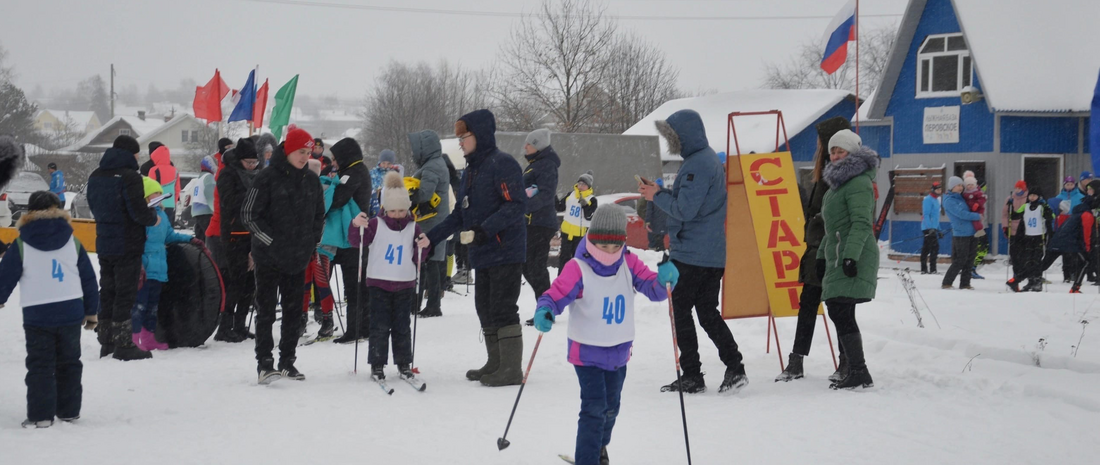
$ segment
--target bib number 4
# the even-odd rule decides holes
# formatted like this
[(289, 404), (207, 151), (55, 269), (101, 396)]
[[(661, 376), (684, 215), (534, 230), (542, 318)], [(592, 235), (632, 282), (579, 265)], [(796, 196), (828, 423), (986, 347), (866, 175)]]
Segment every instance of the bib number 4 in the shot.
[(64, 273), (60, 263), (56, 259), (52, 260), (51, 274), (51, 278), (57, 279), (59, 282), (63, 282), (64, 277)]
[(619, 295), (612, 301), (610, 297), (605, 297), (603, 300), (603, 311), (602, 315), (607, 325), (616, 324), (620, 324), (624, 321), (626, 308), (625, 298), (623, 295)]

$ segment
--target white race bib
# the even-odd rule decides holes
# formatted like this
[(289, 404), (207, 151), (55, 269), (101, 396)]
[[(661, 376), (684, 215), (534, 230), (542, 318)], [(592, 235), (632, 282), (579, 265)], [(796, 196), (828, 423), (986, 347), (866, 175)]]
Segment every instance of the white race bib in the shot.
[[(587, 228), (589, 225), (589, 221), (585, 220), (583, 209), (576, 195), (571, 194), (566, 201), (566, 208), (563, 220), (580, 228)], [(591, 200), (591, 195), (585, 199), (590, 202)]]
[(610, 347), (632, 341), (635, 335), (634, 314), (634, 293), (632, 276), (624, 260), (616, 274), (608, 277), (603, 277), (596, 274), (589, 265), (582, 260), (574, 260), (580, 268), (584, 285), (583, 296), (572, 303), (569, 309), (568, 336), (571, 340), (584, 344), (602, 347)]
[(1040, 236), (1045, 234), (1045, 222), (1042, 217), (1043, 210), (1042, 206), (1033, 210), (1030, 205), (1025, 205), (1024, 208), (1023, 220), (1025, 224), (1025, 236)]
[(23, 273), (20, 282), (20, 298), (22, 307), (67, 301), (84, 297), (78, 267), (78, 254), (74, 240), (71, 236), (67, 243), (59, 249), (51, 251), (41, 251), (24, 242), (22, 247)]
[(413, 244), (413, 237), (415, 233), (415, 223), (410, 221), (402, 231), (393, 231), (382, 218), (376, 218), (378, 224), (373, 241), (370, 245), (366, 276), (369, 278), (395, 282), (415, 281), (416, 277), (416, 267), (414, 259), (416, 250)]

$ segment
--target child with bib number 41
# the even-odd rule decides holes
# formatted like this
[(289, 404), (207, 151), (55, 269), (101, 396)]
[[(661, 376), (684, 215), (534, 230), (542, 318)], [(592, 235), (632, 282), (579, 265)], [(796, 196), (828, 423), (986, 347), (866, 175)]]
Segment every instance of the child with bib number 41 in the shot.
[[(349, 238), (352, 243), (368, 247), (364, 286), (367, 290), (370, 314), (370, 328), (368, 356), (372, 376), (381, 379), (385, 378), (383, 369), (388, 360), (389, 344), (392, 338), (394, 361), (401, 375), (408, 378), (414, 377), (411, 370), (412, 356), (410, 323), (412, 310), (417, 304), (416, 293), (417, 265), (427, 257), (428, 240), (410, 214), (411, 202), (400, 173), (392, 171), (385, 175), (381, 198), (381, 209), (385, 212), (368, 220), (365, 213), (361, 213), (353, 220)], [(365, 228), (360, 239), (360, 227)]]
[(579, 465), (605, 465), (609, 463), (607, 449), (619, 410), (620, 398), (635, 332), (634, 321), (634, 298), (639, 291), (653, 302), (667, 300), (666, 284), (675, 285), (679, 274), (672, 262), (664, 261), (655, 274), (635, 255), (625, 248), (627, 221), (625, 211), (617, 204), (600, 205), (593, 215), (588, 233), (549, 290), (540, 297), (533, 324), (540, 332), (548, 332), (552, 327), (556, 315), (560, 315), (569, 305), (568, 338), (568, 361), (574, 365), (581, 390), (581, 402), (575, 451), (575, 463)]

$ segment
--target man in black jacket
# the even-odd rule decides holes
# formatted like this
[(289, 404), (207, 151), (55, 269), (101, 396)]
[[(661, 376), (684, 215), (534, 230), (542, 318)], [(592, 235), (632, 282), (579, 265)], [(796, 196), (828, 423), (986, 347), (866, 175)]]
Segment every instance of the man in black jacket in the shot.
[[(248, 193), (241, 211), (241, 219), (252, 235), (252, 256), (255, 269), (257, 316), (255, 353), (258, 363), (259, 383), (266, 384), (282, 376), (302, 381), (306, 377), (293, 366), (301, 319), (296, 313), (301, 311), (304, 297), (305, 269), (322, 237), (325, 209), (319, 178), (306, 167), (314, 141), (307, 132), (297, 128), (288, 132), (286, 142), (274, 150), (270, 165), (259, 173)], [(276, 298), (281, 295), (282, 315), (279, 371), (275, 371), (272, 349), (274, 345), (272, 327), (275, 320)]]
[(100, 268), (100, 292), (99, 341), (101, 345), (101, 358), (114, 352), (114, 358), (125, 361), (150, 358), (151, 354), (136, 347), (131, 338), (131, 310), (135, 304), (141, 272), (146, 236), (146, 227), (158, 224), (160, 220), (154, 209), (146, 205), (142, 177), (138, 172), (137, 157), (141, 147), (131, 136), (119, 136), (104, 154), (97, 169), (89, 177), (87, 192), (88, 204), (96, 220), (96, 245)]
[[(361, 211), (369, 211), (372, 193), (372, 184), (369, 170), (363, 162), (363, 154), (359, 145), (353, 138), (344, 138), (330, 148), (338, 169), (338, 176), (341, 181), (335, 188), (330, 210), (338, 210), (350, 201), (354, 201)], [(352, 248), (338, 249), (333, 261), (334, 265), (340, 265), (343, 280), (348, 323), (344, 335), (334, 340), (335, 343), (350, 343), (361, 337), (365, 338), (369, 336), (369, 311), (360, 308), (358, 297), (359, 293), (360, 279), (357, 275), (359, 268), (359, 244), (352, 244)], [(362, 295), (367, 294), (364, 288)]]
[(237, 343), (254, 337), (248, 330), (246, 319), (254, 297), (255, 282), (250, 261), (251, 245), (251, 235), (241, 218), (241, 211), (248, 192), (254, 181), (260, 161), (256, 146), (251, 138), (238, 139), (236, 146), (223, 155), (224, 168), (216, 180), (221, 217), (219, 232), (226, 266), (223, 275), (225, 283), (225, 302), (218, 331), (215, 335), (215, 341)]
[[(526, 137), (525, 150), (528, 164), (523, 174), (523, 181), (527, 196), (526, 209), (527, 245), (526, 261), (523, 268), (523, 276), (533, 289), (536, 302), (541, 295), (550, 288), (550, 279), (547, 264), (550, 248), (550, 242), (557, 231), (559, 225), (555, 207), (560, 159), (551, 145), (551, 135), (548, 129), (542, 128), (532, 132)], [(533, 319), (528, 319), (526, 325), (533, 326)]]

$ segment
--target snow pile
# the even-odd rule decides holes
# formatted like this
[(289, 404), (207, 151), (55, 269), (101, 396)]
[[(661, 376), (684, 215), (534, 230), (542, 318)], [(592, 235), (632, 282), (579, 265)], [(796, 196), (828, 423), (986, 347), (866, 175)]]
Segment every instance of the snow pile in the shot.
[[(780, 110), (783, 114), (787, 138), (793, 138), (842, 100), (851, 96), (848, 92), (836, 90), (745, 90), (668, 101), (622, 134), (627, 135), (659, 135), (653, 122), (668, 118), (672, 113), (684, 109), (693, 109), (701, 115), (710, 146), (717, 152), (725, 152), (728, 133), (730, 153), (737, 154), (732, 135), (728, 130), (728, 115), (732, 112), (754, 112)], [(776, 117), (772, 115), (737, 117), (735, 121), (740, 153), (770, 153), (776, 150)], [(681, 160), (681, 156), (669, 154), (667, 145), (662, 137), (660, 143), (662, 161)], [(784, 143), (782, 130), (779, 136), (779, 144)]]
[[(566, 362), (566, 314), (544, 338), (509, 435), (512, 447), (498, 452), (495, 441), (503, 431), (518, 388), (486, 388), (464, 379), (465, 370), (480, 366), (485, 356), (471, 297), (445, 293), (443, 317), (419, 321), (416, 360), (429, 389), (421, 394), (397, 379), (393, 365), (386, 371), (396, 392), (388, 397), (367, 377), (366, 346), (360, 346), (359, 375), (352, 374), (354, 347), (325, 343), (299, 348), (297, 365), (309, 377), (304, 383), (282, 380), (268, 387), (257, 386), (252, 345), (209, 342), (205, 348), (157, 352), (153, 360), (127, 363), (95, 358), (99, 348), (88, 332), (83, 339), (84, 407), (79, 422), (36, 431), (18, 427), (25, 416), (24, 345), (17, 294), (0, 314), (0, 448), (7, 463), (131, 464), (155, 462), (233, 464), (305, 463), (560, 464), (557, 454), (572, 455), (580, 393), (572, 366)], [(789, 383), (772, 382), (780, 368), (775, 353), (765, 354), (766, 319), (728, 321), (741, 347), (751, 384), (734, 397), (716, 394), (723, 370), (715, 348), (698, 327), (709, 392), (685, 397), (694, 463), (909, 464), (1093, 463), (1100, 450), (1095, 431), (1100, 410), (1100, 331), (1087, 329), (1078, 349), (1083, 320), (1098, 320), (1100, 299), (1094, 286), (1079, 295), (1067, 294), (1067, 285), (1053, 284), (1047, 293), (1005, 294), (1002, 267), (986, 266), (976, 291), (939, 290), (941, 276), (913, 276), (941, 328), (925, 313), (926, 329), (918, 329), (905, 292), (891, 268), (899, 264), (883, 260), (877, 300), (858, 308), (875, 389), (835, 393), (826, 386), (833, 367), (824, 330), (819, 320), (811, 357), (806, 359), (807, 378)], [(675, 378), (667, 304), (638, 299), (637, 339), (624, 390), (622, 407), (609, 452), (615, 464), (686, 464), (677, 395), (659, 392), (659, 387)], [(778, 320), (781, 348), (789, 352), (796, 319)], [(533, 315), (534, 296), (526, 285), (520, 298), (522, 319)], [(524, 343), (528, 356), (538, 333), (527, 327)], [(644, 253), (645, 261), (655, 267), (659, 254)]]

